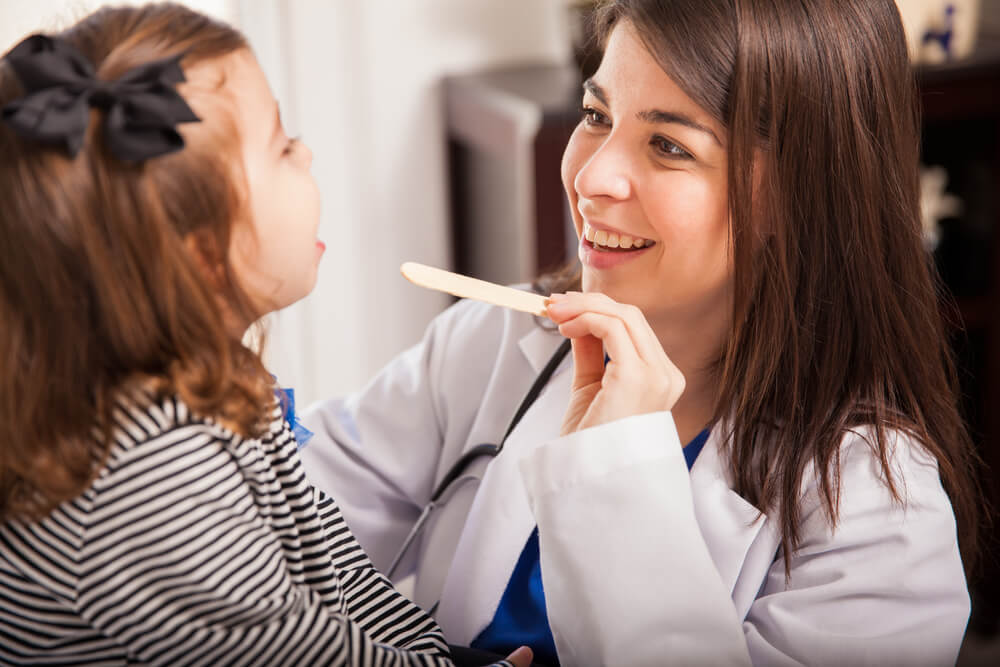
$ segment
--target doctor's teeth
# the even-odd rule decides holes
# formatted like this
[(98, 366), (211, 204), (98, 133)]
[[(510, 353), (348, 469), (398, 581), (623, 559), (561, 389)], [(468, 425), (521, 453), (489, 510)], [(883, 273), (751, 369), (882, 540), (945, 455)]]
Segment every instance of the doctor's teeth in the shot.
[(620, 248), (625, 250), (642, 248), (648, 245), (653, 245), (652, 241), (615, 232), (610, 232), (602, 230), (597, 230), (585, 223), (583, 231), (584, 238), (596, 246), (612, 249)]

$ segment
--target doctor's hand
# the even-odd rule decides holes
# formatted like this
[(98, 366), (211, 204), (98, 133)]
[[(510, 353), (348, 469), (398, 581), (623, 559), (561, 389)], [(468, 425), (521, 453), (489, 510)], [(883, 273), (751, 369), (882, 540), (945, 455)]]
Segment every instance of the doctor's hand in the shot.
[[(572, 340), (574, 375), (570, 401), (562, 427), (563, 435), (630, 416), (672, 409), (685, 387), (685, 378), (667, 356), (660, 343), (641, 311), (635, 306), (621, 304), (600, 293), (569, 292), (550, 296), (547, 314), (558, 326), (561, 334)], [(605, 366), (605, 349), (610, 359)]]

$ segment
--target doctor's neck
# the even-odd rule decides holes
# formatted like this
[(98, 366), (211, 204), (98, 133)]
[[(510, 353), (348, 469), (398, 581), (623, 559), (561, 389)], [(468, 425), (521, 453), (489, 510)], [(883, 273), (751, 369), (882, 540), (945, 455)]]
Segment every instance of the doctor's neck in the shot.
[(715, 405), (718, 392), (718, 363), (728, 329), (728, 313), (682, 321), (674, 318), (669, 324), (652, 319), (648, 320), (666, 353), (685, 377), (685, 390), (671, 411), (682, 443), (687, 444), (710, 423), (715, 415)]

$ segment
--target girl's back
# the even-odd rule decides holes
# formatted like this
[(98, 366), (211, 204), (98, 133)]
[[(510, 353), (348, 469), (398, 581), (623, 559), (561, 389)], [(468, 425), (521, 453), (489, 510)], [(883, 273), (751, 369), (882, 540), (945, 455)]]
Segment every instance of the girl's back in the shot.
[(289, 426), (276, 406), (266, 433), (257, 438), (244, 438), (212, 420), (195, 415), (181, 399), (138, 388), (122, 394), (113, 409), (112, 445), (99, 476), (81, 496), (63, 503), (41, 521), (9, 521), (0, 527), (0, 591), (7, 613), (0, 615), (0, 660), (6, 663), (118, 662), (178, 663), (232, 659), (273, 664), (319, 664), (361, 661), (364, 633), (373, 641), (428, 652), (427, 661), (446, 650), (433, 621), (414, 605), (397, 594), (376, 570), (350, 533), (335, 503), (307, 485)]

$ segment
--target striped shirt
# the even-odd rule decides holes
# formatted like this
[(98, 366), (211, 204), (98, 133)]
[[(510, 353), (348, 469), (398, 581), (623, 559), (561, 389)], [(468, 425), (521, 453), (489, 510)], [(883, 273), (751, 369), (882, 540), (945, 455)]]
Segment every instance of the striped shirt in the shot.
[(93, 484), (77, 499), (62, 504), (43, 520), (32, 522), (9, 521), (0, 526), (0, 664), (341, 665), (449, 665), (448, 649), (434, 620), (397, 592), (372, 564), (345, 524), (337, 504), (306, 482), (292, 433), (277, 408), (267, 433), (259, 439), (243, 438), (211, 420), (195, 416), (177, 397), (157, 398), (140, 391), (118, 400), (110, 456)]

